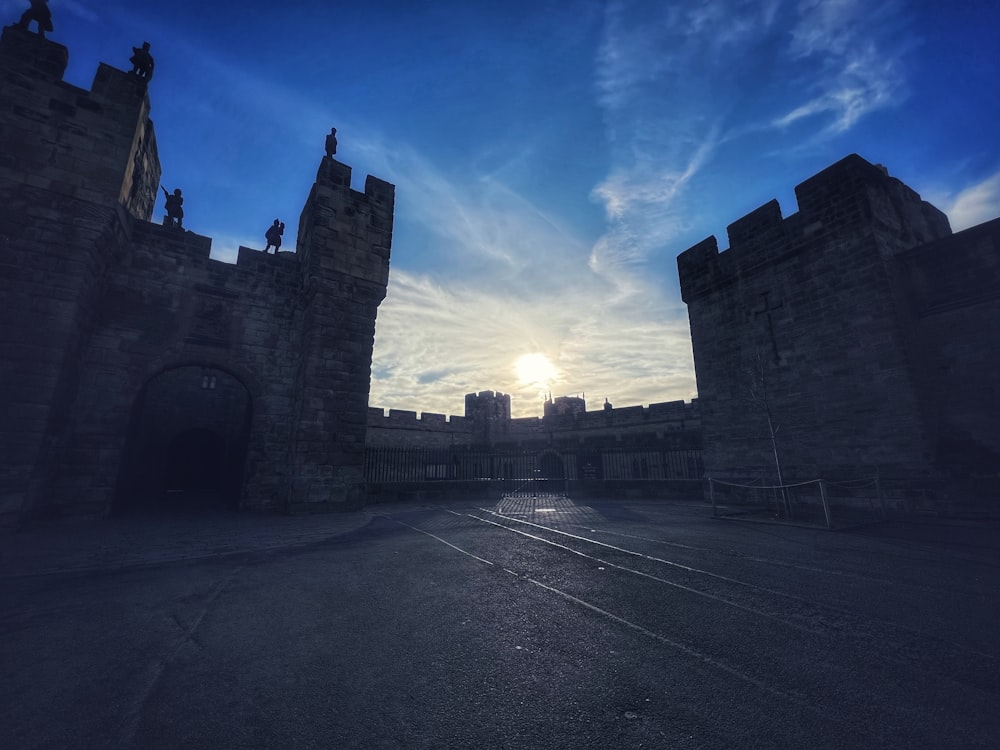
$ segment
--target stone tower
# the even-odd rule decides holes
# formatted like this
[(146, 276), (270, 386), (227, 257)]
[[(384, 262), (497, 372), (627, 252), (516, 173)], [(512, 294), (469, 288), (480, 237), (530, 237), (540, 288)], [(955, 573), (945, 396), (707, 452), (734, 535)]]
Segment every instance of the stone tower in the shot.
[[(999, 454), (997, 384), (984, 376), (1000, 364), (995, 331), (1000, 322), (1000, 221), (952, 235), (946, 216), (885, 170), (853, 154), (795, 187), (799, 211), (784, 219), (775, 200), (728, 226), (730, 248), (720, 253), (714, 236), (680, 254), (678, 262), (682, 296), (688, 307), (704, 437), (706, 474), (720, 478), (776, 480), (776, 464), (781, 464), (785, 482), (805, 479), (874, 476), (907, 488), (934, 488), (943, 476), (973, 475)], [(975, 446), (980, 466), (956, 464), (949, 445)]]
[(510, 405), (510, 396), (499, 392), (489, 391), (465, 394), (465, 418), (479, 440), (485, 443), (491, 443), (505, 438), (509, 434), (511, 420)]
[(145, 80), (101, 63), (89, 92), (62, 81), (69, 52), (63, 46), (16, 27), (6, 27), (0, 42), (0, 296), (5, 312), (0, 337), (0, 521), (8, 524), (35, 515), (129, 512), (147, 504), (211, 499), (232, 508), (302, 510), (355, 507), (365, 499), (362, 470), (375, 317), (387, 286), (395, 188), (370, 176), (362, 193), (351, 188), (351, 168), (325, 156), (301, 215), (296, 253), (265, 254), (241, 247), (236, 265), (210, 259), (211, 238), (151, 222), (161, 172)]

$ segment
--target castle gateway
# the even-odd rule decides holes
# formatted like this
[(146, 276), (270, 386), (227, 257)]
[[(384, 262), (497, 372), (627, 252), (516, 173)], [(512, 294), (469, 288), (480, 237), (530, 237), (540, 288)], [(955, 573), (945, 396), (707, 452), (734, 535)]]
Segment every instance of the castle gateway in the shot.
[(325, 156), (300, 218), (297, 252), (271, 255), (241, 247), (236, 265), (210, 259), (211, 240), (178, 227), (151, 223), (161, 173), (145, 78), (100, 64), (89, 92), (62, 81), (69, 53), (63, 46), (14, 26), (5, 28), (0, 43), (0, 285), (5, 316), (0, 332), (0, 519), (7, 524), (38, 515), (125, 512), (142, 499), (195, 495), (228, 507), (292, 510), (357, 507), (364, 499), (363, 461), (375, 318), (387, 286), (395, 187), (369, 176), (363, 193), (351, 189), (351, 168)]

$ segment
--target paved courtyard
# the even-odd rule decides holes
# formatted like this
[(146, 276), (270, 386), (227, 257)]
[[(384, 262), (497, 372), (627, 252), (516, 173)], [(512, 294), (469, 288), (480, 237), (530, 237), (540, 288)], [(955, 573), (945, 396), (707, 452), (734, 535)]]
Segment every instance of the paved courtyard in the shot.
[(221, 514), (125, 519), (28, 530), (4, 538), (0, 565), (0, 732), (5, 747), (518, 748), (993, 748), (1000, 739), (1000, 525), (995, 521), (961, 522), (899, 521), (841, 532), (713, 519), (705, 505), (643, 501), (588, 502), (545, 496), (504, 501), (376, 506), (360, 513), (312, 517), (268, 517)]

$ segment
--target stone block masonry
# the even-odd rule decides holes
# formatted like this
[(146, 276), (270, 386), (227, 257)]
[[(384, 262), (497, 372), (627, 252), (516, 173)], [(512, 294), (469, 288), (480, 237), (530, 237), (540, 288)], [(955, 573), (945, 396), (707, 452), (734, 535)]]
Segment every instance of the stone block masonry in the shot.
[(536, 450), (559, 446), (566, 447), (583, 445), (613, 447), (641, 445), (690, 449), (700, 446), (700, 437), (697, 399), (690, 402), (677, 401), (613, 409), (609, 404), (597, 411), (586, 412), (583, 398), (575, 399), (585, 410), (569, 414), (549, 414), (540, 418), (511, 418), (510, 413), (510, 395), (493, 391), (466, 394), (464, 416), (449, 416), (392, 409), (386, 414), (382, 408), (368, 408), (368, 446), (404, 448), (446, 448), (456, 446), (491, 450), (495, 448)]
[[(853, 154), (796, 187), (799, 211), (784, 219), (775, 200), (729, 226), (730, 248), (720, 253), (714, 236), (678, 255), (682, 297), (688, 305), (708, 475), (724, 478), (776, 482), (779, 462), (784, 480), (875, 476), (916, 488), (940, 487), (942, 479), (956, 478), (954, 459), (946, 456), (941, 446), (959, 441), (980, 457), (959, 470), (960, 476), (972, 476), (1000, 453), (995, 430), (987, 431), (982, 416), (973, 418), (971, 402), (981, 403), (995, 426), (999, 402), (982, 375), (1000, 366), (1000, 350), (988, 332), (996, 327), (1000, 277), (996, 261), (997, 221), (953, 236), (946, 217), (882, 168)], [(980, 325), (949, 326), (924, 313), (929, 306), (946, 312), (952, 322), (982, 316)], [(976, 268), (979, 290), (971, 295), (960, 277), (962, 269)]]
[(9, 26), (0, 40), (0, 292), (5, 310), (0, 342), (0, 522), (10, 524), (36, 516), (124, 514), (186, 495), (213, 494), (231, 508), (300, 511), (355, 508), (364, 498), (362, 468), (375, 318), (387, 287), (395, 188), (370, 176), (362, 193), (352, 189), (349, 166), (324, 157), (302, 213), (296, 253), (268, 255), (242, 247), (235, 266), (210, 259), (211, 238), (151, 222), (161, 174), (145, 81), (102, 63), (88, 92), (61, 81), (68, 54), (65, 46)]

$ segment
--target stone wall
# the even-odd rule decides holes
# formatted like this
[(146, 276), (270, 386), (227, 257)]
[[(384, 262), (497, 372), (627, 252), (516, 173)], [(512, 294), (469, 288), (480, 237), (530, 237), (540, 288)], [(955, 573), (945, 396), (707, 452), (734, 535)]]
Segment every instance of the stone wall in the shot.
[(418, 417), (417, 412), (404, 410), (390, 409), (387, 415), (384, 409), (368, 408), (367, 444), (375, 446), (424, 447), (444, 447), (452, 445), (471, 445), (479, 442), (470, 422), (464, 417), (422, 412)]
[[(929, 300), (916, 281), (934, 266), (962, 269), (966, 253), (986, 258), (995, 239), (982, 241), (977, 251), (951, 231), (945, 216), (884, 170), (853, 154), (796, 187), (799, 212), (783, 219), (774, 200), (728, 227), (730, 248), (720, 253), (714, 236), (678, 256), (682, 296), (688, 306), (704, 436), (706, 473), (722, 478), (776, 480), (776, 448), (786, 483), (792, 479), (880, 476), (917, 486), (932, 486), (940, 475), (937, 452), (943, 418), (929, 418), (933, 403), (952, 391), (963, 390), (973, 402), (989, 395), (980, 367), (997, 358), (986, 334), (962, 319), (987, 312), (983, 306), (975, 311), (957, 290), (924, 277), (952, 309), (950, 322), (920, 312)], [(952, 327), (965, 325), (960, 335), (968, 366), (943, 367), (942, 353), (957, 346)], [(994, 280), (985, 284), (997, 293), (995, 262), (990, 260)], [(944, 410), (955, 417), (958, 409), (948, 405)]]
[(1000, 218), (915, 249), (898, 257), (894, 268), (908, 317), (923, 413), (934, 439), (933, 447), (936, 462), (949, 478), (980, 479), (1000, 477), (1000, 377), (1000, 283)]
[(300, 219), (298, 246), (302, 255), (300, 300), (302, 336), (298, 364), (293, 451), (291, 509), (327, 503), (346, 503), (357, 508), (364, 502), (363, 466), (372, 357), (377, 309), (385, 295), (388, 279), (395, 188), (388, 183), (368, 176), (363, 194), (351, 190), (351, 168), (326, 157)]
[(501, 410), (485, 409), (483, 405), (494, 392), (486, 391), (466, 396), (466, 406), (475, 408), (461, 417), (391, 409), (387, 415), (383, 409), (373, 408), (368, 409), (368, 445), (422, 448), (457, 446), (491, 446), (531, 448), (556, 443), (563, 445), (586, 443), (613, 446), (665, 440), (674, 447), (693, 448), (701, 444), (697, 436), (700, 426), (697, 400), (690, 402), (677, 401), (638, 406), (533, 418), (510, 418), (509, 413), (509, 396), (500, 393)]
[(510, 429), (510, 439), (521, 444), (548, 440), (563, 443), (583, 443), (608, 446), (643, 443), (664, 445), (668, 443), (673, 447), (693, 448), (700, 445), (699, 400), (689, 402), (679, 401), (655, 403), (645, 406), (640, 405), (564, 414), (551, 414), (540, 419), (513, 419)]
[[(61, 81), (69, 57), (67, 48), (17, 27), (6, 27), (0, 40), (0, 216), (0, 277), (5, 318), (0, 330), (0, 385), (6, 418), (0, 421), (0, 451), (6, 457), (0, 469), (0, 518), (19, 514), (26, 499), (47, 496), (55, 472), (54, 455), (62, 446), (75, 393), (80, 360), (95, 323), (95, 313), (104, 290), (108, 268), (124, 254), (124, 228), (133, 216), (149, 218), (153, 199), (142, 185), (160, 179), (146, 89), (122, 73), (101, 67), (90, 92)], [(144, 176), (124, 178), (136, 164), (149, 172)], [(128, 194), (127, 204), (118, 200)]]
[[(169, 439), (148, 417), (155, 400), (175, 400), (179, 420), (192, 384), (174, 376), (185, 368), (204, 368), (241, 384), (250, 408), (226, 422), (211, 405), (174, 423), (175, 430), (209, 428), (226, 444), (242, 445), (237, 490), (239, 507), (303, 510), (357, 506), (364, 494), (362, 470), (375, 316), (386, 289), (392, 232), (394, 187), (369, 176), (363, 193), (352, 189), (350, 167), (324, 157), (302, 214), (296, 253), (269, 255), (241, 247), (236, 265), (210, 259), (211, 240), (186, 230), (150, 223), (160, 173), (145, 81), (102, 64), (90, 92), (63, 83), (65, 47), (9, 26), (0, 44), (0, 283), (7, 315), (0, 332), (0, 410), (10, 417), (0, 422), (0, 447), (6, 459), (0, 473), (0, 517), (7, 519), (52, 513), (102, 514), (130, 506), (137, 495), (158, 491), (144, 457), (150, 445)], [(247, 434), (242, 436), (244, 418), (251, 420)]]

